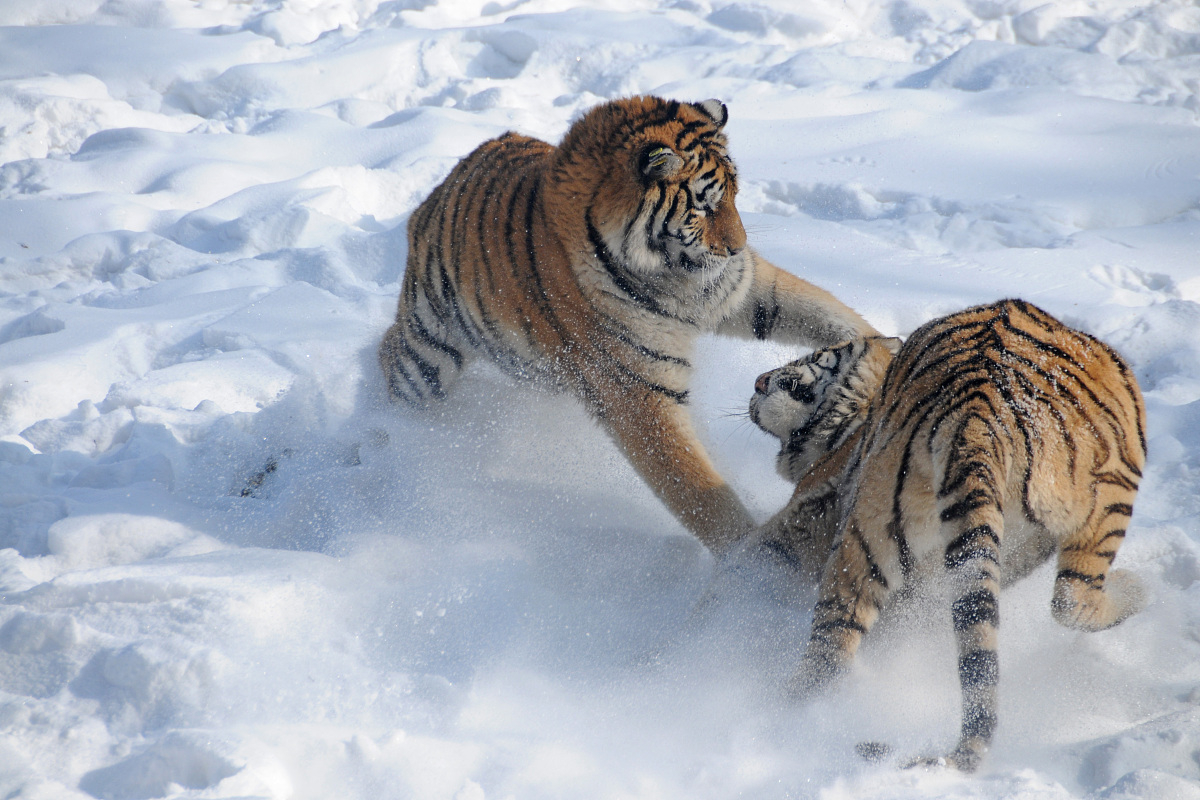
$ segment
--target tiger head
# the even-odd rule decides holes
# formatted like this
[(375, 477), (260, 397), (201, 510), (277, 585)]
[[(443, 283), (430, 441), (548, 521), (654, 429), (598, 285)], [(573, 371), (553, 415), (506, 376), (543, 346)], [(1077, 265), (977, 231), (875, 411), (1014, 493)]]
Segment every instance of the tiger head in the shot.
[(759, 427), (781, 440), (781, 449), (777, 459), (777, 468), (781, 475), (795, 482), (822, 456), (839, 448), (865, 420), (871, 403), (894, 356), (900, 348), (901, 339), (867, 336), (815, 351), (807, 356), (759, 376), (749, 408), (750, 417)]
[(644, 96), (618, 100), (596, 107), (574, 124), (559, 147), (549, 194), (556, 198), (554, 216), (567, 241), (582, 229), (588, 237), (580, 246), (597, 252), (599, 259), (611, 258), (629, 277), (653, 288), (666, 288), (685, 279), (709, 280), (746, 248), (746, 234), (734, 204), (738, 178), (722, 130), (729, 113), (719, 100), (689, 103)]

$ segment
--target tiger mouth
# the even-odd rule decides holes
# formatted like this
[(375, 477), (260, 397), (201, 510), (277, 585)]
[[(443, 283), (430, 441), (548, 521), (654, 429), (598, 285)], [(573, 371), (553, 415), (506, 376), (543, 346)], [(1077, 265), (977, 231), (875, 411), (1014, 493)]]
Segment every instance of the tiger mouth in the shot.
[(721, 270), (730, 260), (731, 256), (721, 256), (711, 253), (706, 253), (694, 258), (686, 252), (681, 252), (676, 265), (687, 273), (695, 273), (707, 270)]
[(756, 392), (752, 397), (749, 404), (748, 415), (751, 421), (762, 431), (776, 438), (783, 439), (784, 435), (774, 430), (767, 420), (763, 419), (763, 412), (762, 405), (767, 399), (768, 395), (764, 393), (760, 393)]

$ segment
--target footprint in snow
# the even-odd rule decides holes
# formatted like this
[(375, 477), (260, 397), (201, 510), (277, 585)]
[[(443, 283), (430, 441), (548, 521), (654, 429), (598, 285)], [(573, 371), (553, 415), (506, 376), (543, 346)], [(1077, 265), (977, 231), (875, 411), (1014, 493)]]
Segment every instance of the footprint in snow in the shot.
[(1130, 307), (1143, 307), (1181, 298), (1180, 290), (1173, 278), (1164, 274), (1147, 272), (1123, 265), (1099, 265), (1091, 269), (1089, 273), (1092, 279), (1113, 291), (1112, 300), (1119, 304)]

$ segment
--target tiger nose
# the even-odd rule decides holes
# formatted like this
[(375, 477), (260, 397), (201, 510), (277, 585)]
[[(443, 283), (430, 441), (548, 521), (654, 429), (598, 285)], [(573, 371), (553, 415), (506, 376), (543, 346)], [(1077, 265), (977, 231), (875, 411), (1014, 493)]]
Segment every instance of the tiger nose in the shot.
[(767, 394), (769, 386), (770, 373), (764, 373), (757, 378), (755, 384), (755, 392), (759, 394)]

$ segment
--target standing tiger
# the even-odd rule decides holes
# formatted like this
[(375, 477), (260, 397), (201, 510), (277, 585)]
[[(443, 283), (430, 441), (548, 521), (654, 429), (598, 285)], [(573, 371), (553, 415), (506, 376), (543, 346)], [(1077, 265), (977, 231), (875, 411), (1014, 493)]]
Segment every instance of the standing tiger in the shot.
[(443, 398), (468, 361), (482, 355), (508, 373), (573, 393), (607, 430), (641, 476), (674, 513), (708, 547), (719, 552), (754, 528), (752, 519), (714, 467), (696, 435), (686, 408), (694, 340), (705, 331), (820, 346), (875, 332), (868, 323), (828, 293), (772, 265), (750, 249), (734, 202), (738, 180), (722, 131), (728, 111), (717, 99), (696, 104), (637, 96), (594, 107), (570, 128), (559, 147), (511, 132), (483, 144), (461, 161), (411, 216), (408, 225), (408, 260), (395, 322), (385, 334), (378, 354), (392, 397), (420, 407)]
[(753, 421), (784, 442), (777, 465), (799, 484), (790, 504), (763, 529), (763, 541), (810, 573), (822, 572), (810, 639), (793, 687), (803, 697), (815, 692), (845, 671), (891, 593), (937, 575), (949, 583), (963, 706), (960, 741), (943, 762), (962, 770), (973, 771), (989, 744), (996, 722), (998, 591), (1058, 553), (1051, 612), (1066, 627), (1094, 632), (1117, 624), (1144, 606), (1144, 592), (1133, 574), (1111, 568), (1131, 515), (1145, 457), (1145, 418), (1141, 395), (1130, 369), (1114, 351), (1093, 337), (1069, 328), (1027, 302), (1008, 300), (936, 319), (915, 331), (905, 343), (874, 337), (843, 343), (759, 377), (750, 408)]

